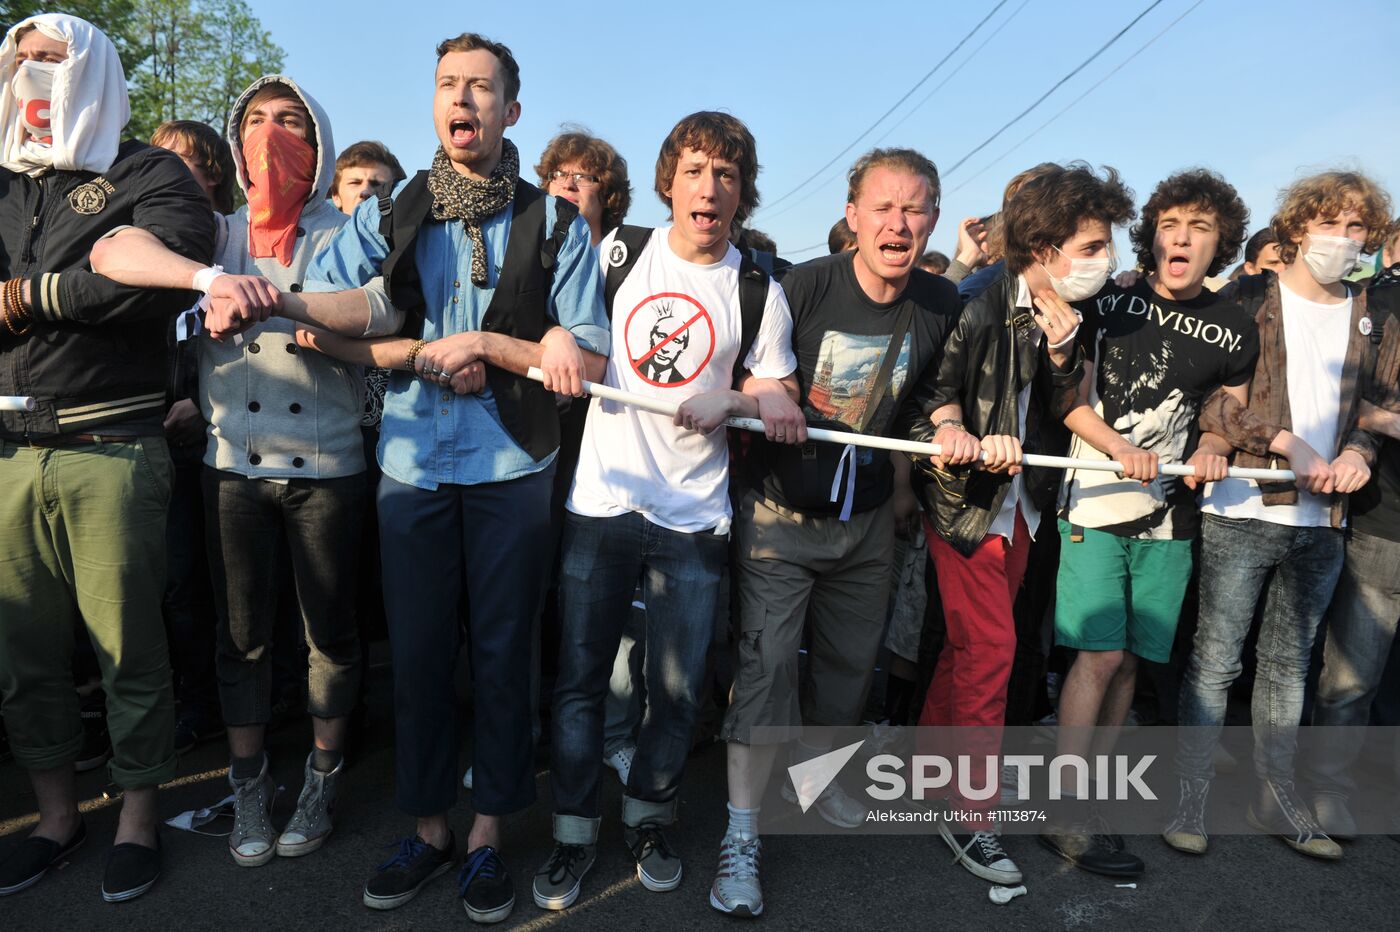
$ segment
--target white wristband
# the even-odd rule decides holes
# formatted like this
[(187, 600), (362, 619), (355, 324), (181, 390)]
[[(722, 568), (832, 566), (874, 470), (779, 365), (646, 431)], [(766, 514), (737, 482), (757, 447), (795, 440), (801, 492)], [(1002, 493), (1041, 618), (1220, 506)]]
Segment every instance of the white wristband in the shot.
[(1072, 343), (1077, 335), (1079, 327), (1077, 325), (1065, 339), (1057, 343), (1049, 344), (1049, 349), (1060, 349)]
[(193, 289), (207, 294), (216, 278), (227, 274), (221, 265), (212, 265), (197, 272), (193, 275), (192, 284)]

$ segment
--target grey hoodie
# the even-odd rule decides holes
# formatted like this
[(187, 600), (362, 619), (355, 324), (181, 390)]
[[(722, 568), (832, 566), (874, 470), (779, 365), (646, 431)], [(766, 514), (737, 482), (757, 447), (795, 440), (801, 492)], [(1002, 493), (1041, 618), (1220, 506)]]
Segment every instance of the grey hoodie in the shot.
[[(199, 404), (209, 426), (205, 465), (255, 478), (333, 478), (363, 472), (365, 465), (359, 424), (363, 407), (363, 380), (360, 368), (296, 346), (293, 321), (275, 317), (237, 337), (219, 343), (204, 335), (200, 338)], [(262, 275), (284, 291), (300, 290), (311, 261), (348, 219), (326, 199), (336, 156), (329, 119), (318, 103), (293, 80), (280, 74), (258, 78), (240, 97), (231, 111), (228, 129), (240, 186), (248, 191), (240, 128), (250, 98), (265, 84), (276, 82), (290, 86), (305, 104), (313, 123), (317, 157), (313, 190), (301, 213), (292, 265), (284, 266), (275, 258), (252, 258), (248, 246), (248, 209), (246, 205), (229, 217), (227, 242), (216, 260), (229, 273)]]

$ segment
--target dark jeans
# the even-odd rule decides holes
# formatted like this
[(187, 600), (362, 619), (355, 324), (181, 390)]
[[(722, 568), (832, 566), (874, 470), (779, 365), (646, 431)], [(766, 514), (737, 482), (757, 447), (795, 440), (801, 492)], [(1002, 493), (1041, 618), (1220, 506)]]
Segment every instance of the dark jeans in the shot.
[(555, 800), (555, 839), (566, 843), (594, 843), (598, 824), (597, 788), (602, 765), (604, 706), (614, 662), (639, 578), (646, 605), (645, 656), (647, 703), (622, 809), (625, 824), (635, 826), (647, 821), (673, 823), (681, 773), (691, 745), (707, 674), (706, 660), (714, 629), (714, 619), (728, 547), (726, 537), (707, 532), (685, 533), (663, 528), (632, 512), (611, 518), (567, 515), (561, 584), (562, 630), (560, 665), (554, 699), (551, 783)]
[(166, 528), (167, 580), (163, 605), (175, 682), (175, 693), (182, 719), (193, 715), (216, 721), (220, 716), (215, 665), (216, 621), (209, 578), (201, 475), (203, 467), (198, 459), (179, 456), (172, 451), (175, 474)]
[(219, 627), (217, 662), (219, 690), (225, 722), (232, 726), (266, 724), (271, 716), (273, 648), (279, 590), (279, 544), (284, 540), (310, 652), (307, 680), (307, 710), (321, 719), (348, 716), (356, 701), (360, 672), (360, 646), (356, 628), (354, 594), (362, 514), (364, 474), (321, 480), (297, 479), (276, 483), (206, 468), (204, 486), (208, 544)]
[(553, 465), (537, 473), (508, 481), (469, 486), (443, 485), (431, 492), (382, 476), (378, 497), (384, 592), (393, 663), (396, 734), (396, 805), (411, 816), (424, 817), (445, 813), (455, 802), (459, 785), (455, 671), (461, 638), (460, 605), (463, 593), (469, 606), (467, 630), (474, 697), (473, 808), (484, 815), (504, 815), (527, 807), (535, 798), (530, 693), (532, 628), (550, 559), (549, 510)]
[(1260, 778), (1291, 782), (1305, 685), (1315, 632), (1331, 600), (1343, 562), (1343, 531), (1327, 527), (1294, 527), (1253, 519), (1234, 519), (1202, 515), (1200, 578), (1200, 614), (1180, 698), (1179, 721), (1182, 728), (1177, 759), (1178, 773), (1187, 778), (1213, 778), (1212, 753), (1224, 722), (1229, 689), (1241, 670), (1241, 652), (1261, 595), (1265, 600), (1257, 647), (1257, 669), (1251, 708), (1255, 772)]
[(1321, 726), (1351, 726), (1327, 728), (1317, 750), (1307, 761), (1309, 779), (1317, 790), (1348, 796), (1357, 788), (1348, 771), (1361, 751), (1371, 710), (1389, 655), (1400, 615), (1400, 543), (1352, 531), (1346, 544), (1344, 566), (1329, 615), (1325, 657), (1312, 723)]

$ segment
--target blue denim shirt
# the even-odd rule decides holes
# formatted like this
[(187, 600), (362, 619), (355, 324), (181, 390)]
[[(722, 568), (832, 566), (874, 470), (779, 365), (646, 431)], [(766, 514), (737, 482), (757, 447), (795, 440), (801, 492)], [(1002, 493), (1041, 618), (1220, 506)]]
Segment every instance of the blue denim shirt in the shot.
[[(441, 484), (469, 485), (508, 480), (541, 471), (553, 463), (554, 454), (535, 462), (502, 425), (489, 385), (480, 395), (459, 395), (399, 370), (392, 372), (384, 402), (378, 457), (383, 472), (399, 482), (430, 490)], [(479, 330), (500, 276), (513, 212), (507, 208), (494, 216), (482, 227), (488, 253), (488, 286), (480, 289), (470, 284), (471, 243), (461, 222), (426, 222), (417, 237), (415, 256), (426, 306), (422, 338), (429, 341), (456, 333)], [(569, 330), (584, 348), (606, 356), (609, 350), (610, 331), (602, 294), (596, 252), (591, 248), (589, 228), (582, 218), (576, 218), (558, 255), (547, 312), (551, 320)], [(361, 287), (378, 275), (390, 249), (379, 231), (378, 203), (372, 198), (362, 202), (351, 219), (313, 262), (307, 277), (344, 289)], [(546, 198), (545, 230), (553, 229), (556, 215), (556, 198)]]

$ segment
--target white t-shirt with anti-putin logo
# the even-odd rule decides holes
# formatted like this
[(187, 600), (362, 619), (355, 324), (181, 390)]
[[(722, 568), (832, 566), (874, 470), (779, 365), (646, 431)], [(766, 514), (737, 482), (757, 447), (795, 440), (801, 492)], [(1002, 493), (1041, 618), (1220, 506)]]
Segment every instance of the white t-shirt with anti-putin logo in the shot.
[[(740, 253), (731, 245), (722, 261), (702, 266), (679, 258), (668, 244), (669, 227), (656, 229), (615, 296), (612, 311), (612, 343), (604, 384), (676, 405), (693, 396), (732, 388), (733, 367), (740, 348), (742, 323), (739, 300)], [(729, 455), (724, 429), (708, 435), (675, 426), (670, 417), (595, 398), (590, 407), (567, 509), (582, 516), (611, 517), (633, 510), (659, 526), (682, 532), (726, 531), (732, 514), (727, 492)], [(762, 322), (743, 366), (756, 377), (778, 379), (795, 372), (790, 311), (780, 285), (770, 281)], [(599, 246), (601, 256), (610, 256), (614, 238), (610, 233)], [(605, 281), (608, 263), (602, 262), (599, 273)]]

